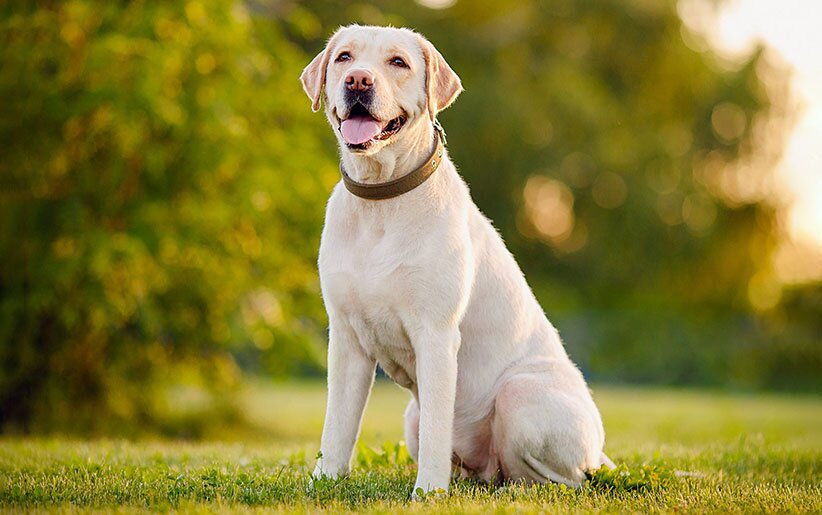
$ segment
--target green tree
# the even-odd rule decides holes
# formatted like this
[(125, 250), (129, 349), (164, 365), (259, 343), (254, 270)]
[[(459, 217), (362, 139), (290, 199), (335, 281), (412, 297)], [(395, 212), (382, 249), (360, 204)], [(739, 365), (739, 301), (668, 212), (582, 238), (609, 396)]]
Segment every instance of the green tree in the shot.
[(332, 152), (322, 141), (322, 125), (305, 107), (297, 78), (306, 56), (270, 23), (261, 37), (243, 3), (212, 1), (166, 2), (104, 2), (77, 0), (14, 4), (0, 8), (0, 94), (5, 100), (0, 108), (0, 332), (0, 424), (7, 429), (36, 430), (69, 423), (77, 430), (103, 428), (125, 421), (152, 423), (163, 404), (159, 392), (176, 383), (195, 383), (222, 393), (238, 379), (237, 359), (248, 368), (281, 375), (323, 369), (324, 320), (314, 263), (324, 202), (337, 173)]

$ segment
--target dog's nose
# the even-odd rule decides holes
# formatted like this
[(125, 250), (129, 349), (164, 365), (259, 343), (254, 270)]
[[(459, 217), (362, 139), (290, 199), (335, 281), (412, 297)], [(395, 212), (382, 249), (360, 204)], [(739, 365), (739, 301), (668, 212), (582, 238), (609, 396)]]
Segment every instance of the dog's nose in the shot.
[(374, 76), (369, 71), (360, 69), (358, 70), (351, 71), (346, 78), (345, 82), (347, 90), (358, 91), (366, 91), (372, 88), (374, 84)]

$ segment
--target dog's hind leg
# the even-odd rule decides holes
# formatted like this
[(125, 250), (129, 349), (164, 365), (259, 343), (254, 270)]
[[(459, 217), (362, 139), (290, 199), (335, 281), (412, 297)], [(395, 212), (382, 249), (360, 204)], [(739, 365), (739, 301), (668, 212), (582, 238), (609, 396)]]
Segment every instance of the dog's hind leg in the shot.
[(500, 388), (495, 403), (496, 410), (492, 428), (494, 443), (499, 453), (501, 470), (506, 478), (531, 482), (554, 482), (578, 488), (586, 478), (585, 472), (598, 468), (603, 462), (602, 446), (605, 438), (599, 414), (586, 388), (568, 388), (568, 383), (558, 382), (556, 375), (546, 372), (517, 374), (508, 379)]
[(404, 414), (404, 433), (406, 445), (410, 456), (416, 461), (418, 461), (419, 447), (419, 427), (420, 415), (419, 406), (416, 399), (412, 397), (409, 402)]

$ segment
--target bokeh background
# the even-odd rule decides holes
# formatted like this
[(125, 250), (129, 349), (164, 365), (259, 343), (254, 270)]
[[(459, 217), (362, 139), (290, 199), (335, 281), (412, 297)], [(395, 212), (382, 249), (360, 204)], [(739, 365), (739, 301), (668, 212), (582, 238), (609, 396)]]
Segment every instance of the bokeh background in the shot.
[[(786, 149), (809, 104), (795, 84), (803, 72), (788, 56), (763, 43), (723, 50), (719, 31), (750, 20), (727, 18), (727, 3), (704, 0), (523, 0), (338, 2), (289, 0), (122, 2), (43, 0), (0, 4), (0, 430), (6, 433), (147, 434), (196, 437), (248, 424), (243, 392), (262, 381), (302, 378), (321, 384), (325, 365), (326, 323), (315, 264), (325, 202), (338, 177), (336, 144), (321, 115), (312, 113), (297, 77), (336, 26), (353, 22), (414, 27), (433, 41), (460, 76), (467, 91), (440, 118), (448, 133), (449, 149), (480, 208), (494, 221), (586, 377), (595, 384), (690, 385), (737, 391), (782, 390), (819, 393), (822, 382), (822, 228), (819, 154), (785, 163)], [(268, 404), (273, 414), (290, 399), (273, 396)], [(784, 9), (801, 17), (808, 0)]]

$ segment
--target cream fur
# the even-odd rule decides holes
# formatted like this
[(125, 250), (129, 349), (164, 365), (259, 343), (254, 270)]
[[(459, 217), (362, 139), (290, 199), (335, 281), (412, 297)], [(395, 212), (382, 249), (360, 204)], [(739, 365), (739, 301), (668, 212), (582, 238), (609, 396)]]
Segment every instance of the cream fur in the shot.
[[(604, 433), (600, 416), (582, 376), (567, 355), (557, 333), (542, 310), (498, 233), (470, 199), (469, 190), (446, 155), (436, 173), (420, 187), (394, 199), (376, 201), (357, 198), (338, 183), (328, 203), (319, 256), (321, 286), (330, 324), (328, 363), (328, 402), (319, 458), (314, 477), (346, 475), (378, 362), (393, 380), (412, 393), (405, 420), (407, 444), (419, 465), (414, 492), (447, 489), (452, 471), (452, 454), (459, 458), (458, 472), (491, 481), (504, 477), (540, 482), (553, 481), (577, 487), (584, 479), (584, 473), (610, 461), (603, 453)], [(458, 77), (429, 42), (408, 29), (352, 26), (340, 29), (302, 74), (303, 86), (317, 109), (324, 98), (326, 115), (340, 143), (341, 158), (349, 174), (359, 182), (384, 182), (420, 166), (434, 148), (432, 118), (454, 100), (462, 89)], [(355, 67), (363, 67), (375, 75), (376, 117), (387, 121), (405, 110), (409, 121), (396, 135), (363, 151), (350, 152), (338, 131), (340, 114), (345, 114), (344, 78)], [(396, 54), (409, 63), (409, 69), (400, 69), (387, 63)], [(352, 53), (351, 61), (334, 62), (343, 49)]]

